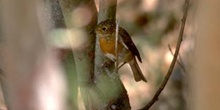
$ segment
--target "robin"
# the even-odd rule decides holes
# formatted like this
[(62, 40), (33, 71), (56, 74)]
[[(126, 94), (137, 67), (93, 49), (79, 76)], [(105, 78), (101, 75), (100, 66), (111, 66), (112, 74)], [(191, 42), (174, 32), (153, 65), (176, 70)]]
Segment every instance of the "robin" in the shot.
[[(147, 81), (142, 72), (139, 66), (135, 57), (141, 62), (142, 62), (140, 55), (137, 49), (130, 36), (126, 30), (120, 27), (119, 26), (118, 33), (118, 48), (117, 46), (118, 63), (124, 63), (121, 65), (123, 65), (128, 62), (133, 72), (135, 81), (137, 81), (137, 82), (142, 80), (146, 82), (148, 82)], [(108, 19), (99, 23), (96, 28), (95, 31), (99, 38), (99, 44), (102, 52), (105, 56), (113, 61), (116, 61), (115, 43), (116, 35), (116, 25), (115, 20)]]

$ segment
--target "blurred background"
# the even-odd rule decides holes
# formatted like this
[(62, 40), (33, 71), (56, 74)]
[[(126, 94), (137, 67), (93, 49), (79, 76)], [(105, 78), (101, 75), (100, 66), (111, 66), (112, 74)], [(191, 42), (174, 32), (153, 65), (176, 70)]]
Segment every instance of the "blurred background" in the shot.
[[(141, 68), (149, 82), (148, 83), (140, 82), (136, 83), (133, 79), (129, 68), (126, 64), (120, 71), (122, 75), (121, 77), (128, 91), (132, 108), (134, 110), (139, 108), (146, 104), (152, 97), (155, 93), (161, 83), (163, 79), (166, 74), (172, 60), (180, 28), (181, 21), (183, 14), (184, 4), (185, 0), (128, 0), (119, 0), (117, 10), (117, 17), (120, 21), (120, 25), (126, 29), (130, 34), (133, 40), (138, 48), (144, 63), (139, 63), (141, 66)], [(186, 101), (188, 82), (189, 63), (193, 49), (194, 41), (192, 36), (193, 32), (192, 24), (190, 20), (192, 21), (191, 13), (189, 13), (185, 29), (184, 36), (182, 44), (180, 51), (179, 58), (172, 75), (165, 89), (162, 93), (159, 99), (151, 109), (154, 110), (186, 110)]]
[[(81, 7), (74, 9), (72, 13), (74, 20), (73, 24), (77, 27), (73, 29), (67, 29), (60, 11), (59, 1), (55, 0), (43, 0), (37, 3), (37, 10), (33, 9), (38, 14), (34, 15), (30, 14), (26, 15), (25, 13), (33, 13), (24, 8), (30, 8), (29, 6), (21, 7), (16, 6), (16, 1), (13, 5), (13, 0), (0, 0), (1, 16), (0, 40), (2, 53), (0, 60), (4, 73), (12, 73), (9, 83), (21, 83), (22, 86), (15, 85), (8, 89), (17, 92), (23, 98), (17, 101), (29, 103), (35, 103), (26, 101), (26, 97), (31, 97), (26, 88), (36, 87), (34, 94), (41, 95), (36, 99), (44, 101), (40, 104), (37, 104), (39, 110), (73, 110), (79, 107), (79, 110), (84, 109), (84, 106), (80, 94), (77, 94), (78, 90), (77, 76), (75, 72), (74, 58), (73, 57), (71, 48), (74, 50), (79, 50), (84, 47), (87, 42), (86, 36), (83, 30), (80, 30), (80, 26), (87, 25), (91, 17), (91, 13), (88, 9)], [(142, 82), (135, 82), (130, 69), (128, 65), (123, 66), (119, 71), (122, 80), (128, 93), (132, 110), (135, 110), (144, 106), (152, 98), (166, 74), (172, 60), (180, 28), (181, 21), (183, 14), (184, 4), (184, 0), (118, 0), (116, 18), (120, 21), (120, 26), (127, 30), (137, 47), (142, 57), (143, 63), (139, 63), (140, 67), (148, 81), (148, 83)], [(191, 68), (192, 53), (194, 46), (193, 27), (192, 18), (193, 18), (191, 10), (188, 15), (187, 22), (185, 28), (184, 37), (180, 51), (179, 58), (172, 75), (165, 89), (160, 96), (159, 100), (154, 104), (151, 110), (183, 110), (187, 109), (187, 101), (189, 85), (189, 71)], [(22, 73), (15, 75), (18, 71), (23, 71), (30, 66), (27, 64), (36, 64), (29, 72), (34, 73), (31, 75), (26, 75)], [(16, 13), (25, 14), (21, 16), (32, 16), (32, 17), (21, 21), (20, 26), (14, 27), (21, 18), (20, 17), (16, 18)], [(7, 110), (3, 95), (0, 96), (0, 110)], [(69, 107), (57, 106), (64, 102), (68, 102)], [(26, 20), (30, 23), (35, 24), (34, 20), (39, 23), (36, 25), (23, 24)], [(11, 65), (23, 65), (19, 68), (13, 70)], [(97, 10), (99, 10), (99, 0), (95, 0)], [(20, 97), (9, 96), (9, 101), (15, 99)], [(30, 62), (24, 65), (20, 63), (13, 63), (17, 61), (24, 62)], [(10, 17), (8, 9), (12, 11), (15, 15)], [(33, 39), (42, 43), (36, 43), (36, 45), (31, 42)], [(28, 26), (20, 32), (21, 26)], [(79, 100), (78, 105), (74, 103), (74, 100)], [(47, 11), (52, 12), (52, 15), (48, 16)], [(7, 8), (11, 3), (14, 8)], [(28, 2), (24, 0), (22, 1), (32, 4), (36, 2)], [(20, 10), (13, 12), (17, 8), (22, 10)], [(9, 31), (13, 27), (15, 31)], [(26, 84), (33, 84), (30, 86), (26, 86)], [(9, 25), (5, 22), (9, 22), (12, 21)], [(35, 31), (41, 34), (34, 34)], [(54, 4), (50, 8), (50, 3)], [(26, 35), (31, 37), (21, 37)], [(10, 38), (6, 36), (16, 36)], [(26, 56), (26, 54), (31, 54), (30, 56)], [(29, 60), (34, 58), (33, 62)], [(36, 27), (32, 30), (29, 28)], [(10, 51), (6, 51), (9, 49), (13, 49)], [(34, 7), (36, 5), (29, 5)], [(23, 55), (19, 53), (24, 52)], [(15, 104), (14, 107), (19, 106)], [(21, 41), (21, 43), (15, 43)], [(32, 81), (36, 79), (38, 81)], [(30, 29), (27, 33), (26, 31)], [(11, 44), (11, 39), (13, 40)], [(28, 81), (23, 81), (28, 79)]]

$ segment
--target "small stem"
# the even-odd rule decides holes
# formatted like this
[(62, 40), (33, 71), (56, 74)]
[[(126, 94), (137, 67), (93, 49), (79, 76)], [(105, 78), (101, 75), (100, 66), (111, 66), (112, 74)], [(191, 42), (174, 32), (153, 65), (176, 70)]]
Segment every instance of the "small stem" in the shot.
[[(183, 61), (179, 53), (179, 60), (177, 60), (178, 65), (182, 68), (183, 72), (186, 73), (186, 70), (184, 66)], [(174, 54), (172, 50), (170, 45), (168, 44), (169, 51), (170, 51), (173, 56)]]
[(119, 25), (119, 21), (116, 20), (116, 33), (115, 46), (115, 53), (116, 57), (115, 68), (115, 73), (118, 73), (118, 63), (119, 65), (118, 58), (118, 45), (119, 37), (118, 39)]

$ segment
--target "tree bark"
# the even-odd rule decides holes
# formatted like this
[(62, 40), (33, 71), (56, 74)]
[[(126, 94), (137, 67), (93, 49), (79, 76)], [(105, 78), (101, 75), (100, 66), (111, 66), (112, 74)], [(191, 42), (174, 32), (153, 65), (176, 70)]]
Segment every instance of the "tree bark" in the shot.
[[(117, 75), (112, 71), (114, 70), (113, 66), (104, 67), (103, 65), (107, 63), (108, 64), (114, 64), (104, 57), (100, 51), (98, 41), (95, 46), (95, 39), (94, 30), (97, 23), (97, 12), (95, 6), (94, 1), (90, 0), (72, 1), (74, 0), (60, 0), (61, 5), (67, 27), (70, 29), (78, 29), (85, 30), (88, 40), (86, 46), (78, 50), (73, 50), (74, 55), (75, 59), (77, 74), (81, 90), (81, 94), (83, 98), (86, 110), (101, 110), (106, 109), (125, 110), (130, 109), (129, 101), (127, 93), (123, 84)], [(117, 1), (100, 0), (100, 10), (99, 21), (109, 18), (115, 18), (116, 6)], [(92, 15), (90, 23), (86, 25), (82, 25), (85, 23), (76, 23), (77, 19), (80, 19), (80, 15), (77, 17), (77, 10), (84, 8), (87, 12), (80, 10), (80, 13), (88, 13), (88, 12)], [(83, 16), (89, 20), (90, 16)], [(96, 45), (96, 53), (94, 50)], [(95, 62), (93, 61), (95, 57)]]
[[(98, 99), (100, 99), (96, 106), (98, 110), (103, 110), (101, 109), (109, 110), (107, 109), (122, 110), (129, 110), (131, 109), (127, 92), (120, 78), (118, 73), (115, 73), (114, 62), (111, 61), (105, 57), (103, 55), (99, 46), (98, 35), (96, 41), (95, 64), (95, 80), (97, 87), (99, 91), (97, 96), (99, 96)], [(117, 0), (100, 0), (99, 3), (99, 10), (98, 21), (100, 22), (107, 19), (116, 19), (116, 14)], [(102, 106), (105, 105), (107, 106)]]
[[(61, 5), (62, 11), (64, 15), (65, 23), (68, 29), (72, 31), (77, 30), (83, 31), (86, 37), (86, 43), (85, 41), (83, 45), (81, 45), (80, 49), (72, 49), (74, 56), (77, 74), (79, 86), (80, 86), (81, 95), (82, 95), (85, 107), (87, 110), (91, 109), (93, 104), (90, 104), (89, 98), (91, 94), (89, 92), (90, 90), (94, 85), (93, 79), (94, 75), (94, 63), (95, 39), (95, 35), (93, 30), (95, 27), (97, 23), (97, 12), (94, 1), (92, 0), (59, 0)], [(78, 39), (72, 39), (78, 42), (79, 42)], [(80, 20), (84, 18), (84, 21)]]

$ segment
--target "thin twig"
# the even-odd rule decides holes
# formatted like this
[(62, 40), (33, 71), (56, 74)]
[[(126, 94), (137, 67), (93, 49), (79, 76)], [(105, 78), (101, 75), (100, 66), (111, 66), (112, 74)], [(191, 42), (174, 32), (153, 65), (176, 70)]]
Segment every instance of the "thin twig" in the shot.
[(118, 58), (118, 45), (119, 37), (118, 39), (119, 25), (119, 21), (116, 20), (116, 33), (115, 46), (115, 53), (116, 57), (115, 68), (115, 72), (117, 75), (118, 71), (118, 63), (119, 65)]
[(148, 110), (157, 100), (158, 102), (158, 98), (161, 92), (162, 92), (166, 85), (171, 75), (174, 68), (175, 64), (176, 63), (180, 48), (183, 36), (184, 29), (187, 16), (187, 14), (189, 6), (189, 0), (185, 0), (185, 8), (182, 20), (180, 21), (182, 21), (180, 30), (179, 34), (179, 38), (178, 39), (176, 48), (173, 59), (171, 63), (170, 67), (167, 73), (167, 74), (164, 79), (157, 91), (153, 98), (151, 100), (147, 105), (140, 109), (141, 110)]
[[(185, 74), (186, 72), (186, 70), (183, 64), (183, 61), (179, 53), (178, 57), (179, 55), (179, 60), (176, 61), (180, 67), (183, 71)], [(170, 51), (173, 56), (174, 54), (172, 50), (170, 45), (168, 44), (169, 51)]]

